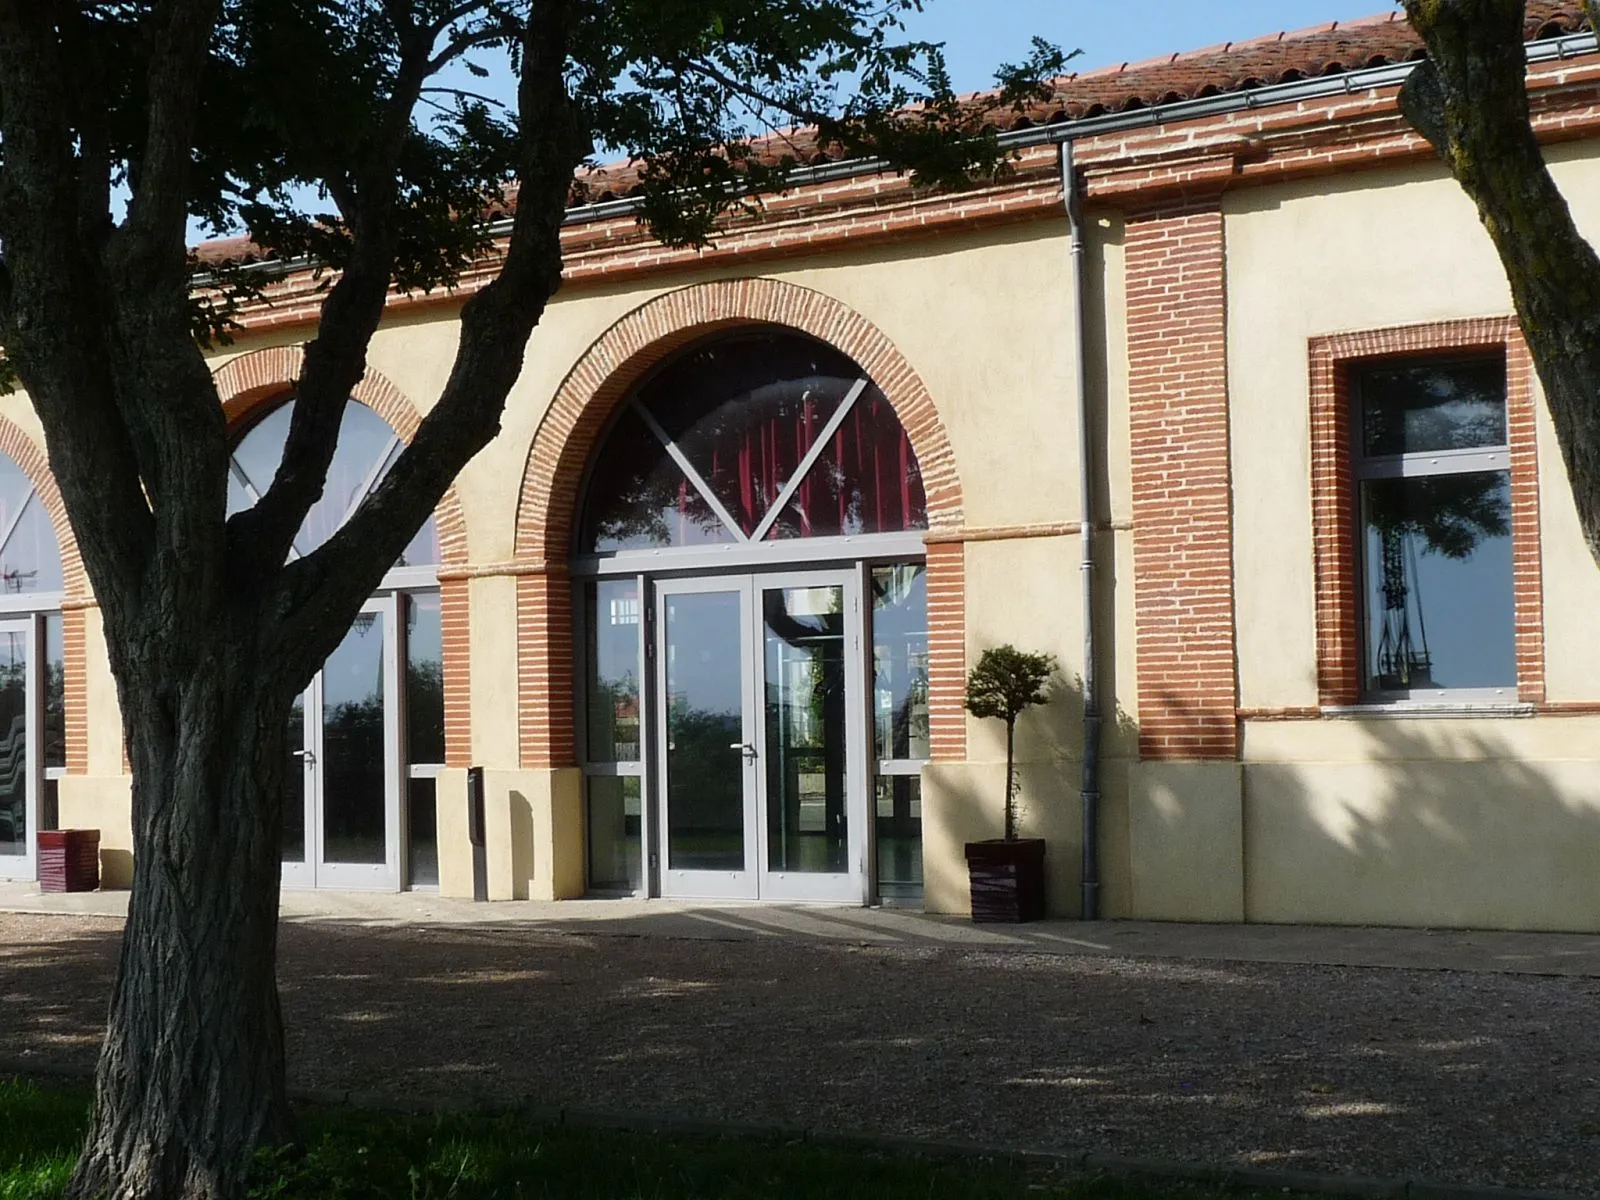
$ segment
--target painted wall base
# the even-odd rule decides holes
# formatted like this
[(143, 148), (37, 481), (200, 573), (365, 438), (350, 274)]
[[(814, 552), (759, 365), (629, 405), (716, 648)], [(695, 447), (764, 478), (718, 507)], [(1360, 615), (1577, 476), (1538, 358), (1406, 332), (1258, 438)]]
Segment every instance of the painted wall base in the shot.
[(58, 780), (59, 824), (64, 829), (99, 829), (100, 883), (102, 889), (126, 889), (131, 887), (133, 876), (133, 854), (131, 824), (131, 777), (64, 776)]
[[(585, 890), (582, 775), (576, 767), (532, 770), (486, 770), (485, 775), (485, 832), (488, 896), (489, 900), (550, 900), (580, 898)], [(447, 897), (473, 897), (472, 850), (468, 836), (466, 770), (443, 771), (437, 783), (440, 892)]]

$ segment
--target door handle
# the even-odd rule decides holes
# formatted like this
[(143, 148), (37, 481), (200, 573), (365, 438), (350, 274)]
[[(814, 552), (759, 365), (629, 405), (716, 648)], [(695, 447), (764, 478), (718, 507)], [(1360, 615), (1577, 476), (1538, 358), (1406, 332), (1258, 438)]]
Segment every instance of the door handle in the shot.
[(291, 752), (292, 756), (302, 759), (308, 764), (314, 764), (316, 760), (315, 753), (307, 749), (300, 749)]
[(729, 748), (741, 751), (742, 754), (746, 761), (754, 761), (757, 757), (757, 752), (753, 744), (747, 743), (731, 743)]

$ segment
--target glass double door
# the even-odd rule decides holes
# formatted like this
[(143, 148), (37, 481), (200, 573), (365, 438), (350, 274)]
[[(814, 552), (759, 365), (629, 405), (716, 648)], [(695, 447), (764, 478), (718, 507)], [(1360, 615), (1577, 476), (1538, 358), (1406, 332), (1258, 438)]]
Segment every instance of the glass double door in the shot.
[(291, 713), (289, 734), (292, 757), (286, 780), (282, 882), (287, 886), (398, 891), (401, 878), (401, 754), (399, 672), (400, 655), (396, 597), (391, 596), (369, 602)]
[(672, 897), (812, 900), (862, 903), (865, 899), (866, 756), (860, 577), (855, 572), (806, 572), (661, 582), (656, 585), (657, 739), (661, 895)]

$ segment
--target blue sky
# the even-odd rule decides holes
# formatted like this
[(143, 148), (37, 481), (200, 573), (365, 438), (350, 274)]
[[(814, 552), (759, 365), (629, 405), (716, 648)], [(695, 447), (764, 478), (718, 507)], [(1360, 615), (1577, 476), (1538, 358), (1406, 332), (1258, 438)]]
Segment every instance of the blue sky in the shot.
[(945, 41), (955, 88), (965, 92), (989, 86), (995, 64), (1025, 55), (1031, 35), (1040, 35), (1068, 50), (1083, 50), (1073, 68), (1084, 70), (1314, 25), (1395, 11), (1393, 0), (1188, 0), (1181, 2), (1109, 0), (926, 0), (925, 11), (908, 22), (908, 34), (929, 41)]

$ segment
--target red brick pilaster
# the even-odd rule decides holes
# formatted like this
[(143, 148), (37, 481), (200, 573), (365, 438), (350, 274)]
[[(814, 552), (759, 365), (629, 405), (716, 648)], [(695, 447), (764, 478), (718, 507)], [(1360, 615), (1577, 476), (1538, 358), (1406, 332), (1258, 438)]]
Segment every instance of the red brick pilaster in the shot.
[(1513, 589), (1518, 696), (1523, 702), (1540, 703), (1545, 699), (1542, 569), (1533, 364), (1519, 327), (1509, 316), (1417, 324), (1314, 338), (1309, 342), (1312, 500), (1316, 570), (1318, 701), (1324, 707), (1356, 704), (1361, 698), (1363, 664), (1359, 625), (1360, 604), (1355, 513), (1351, 469), (1352, 422), (1349, 380), (1352, 367), (1363, 360), (1465, 351), (1505, 354), (1512, 510)]
[(1126, 228), (1126, 255), (1140, 750), (1145, 759), (1233, 759), (1238, 753), (1226, 344), (1223, 221), (1218, 200), (1204, 199), (1130, 215)]
[(966, 713), (964, 708), (966, 663), (965, 578), (965, 545), (960, 542), (931, 542), (927, 547), (928, 662), (930, 739), (930, 754), (934, 761), (963, 761), (966, 756)]
[(519, 735), (523, 768), (562, 767), (576, 765), (572, 583), (564, 565), (518, 577)]

